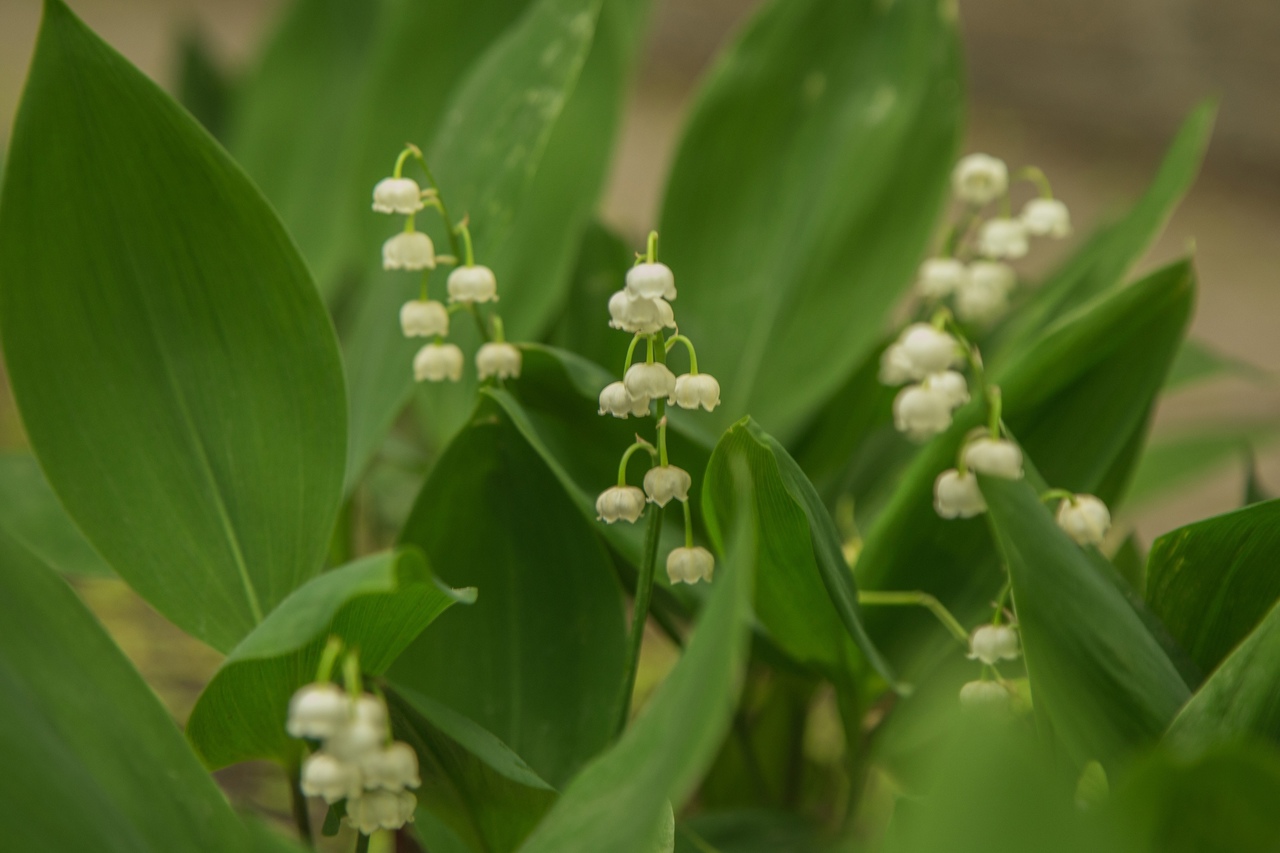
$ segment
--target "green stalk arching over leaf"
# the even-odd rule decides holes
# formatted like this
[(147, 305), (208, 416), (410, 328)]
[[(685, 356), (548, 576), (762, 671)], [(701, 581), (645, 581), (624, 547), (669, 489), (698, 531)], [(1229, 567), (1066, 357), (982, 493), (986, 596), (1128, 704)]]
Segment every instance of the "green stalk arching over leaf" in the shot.
[(221, 148), (177, 104), (84, 26), (60, 0), (49, 0), (15, 131), (0, 208), (0, 325), (11, 382), (37, 458), (67, 512), (106, 561), (168, 619), (221, 650), (229, 650), (288, 594), (320, 570), (341, 495), (347, 423), (342, 369), (332, 328), (300, 255), (263, 198)]

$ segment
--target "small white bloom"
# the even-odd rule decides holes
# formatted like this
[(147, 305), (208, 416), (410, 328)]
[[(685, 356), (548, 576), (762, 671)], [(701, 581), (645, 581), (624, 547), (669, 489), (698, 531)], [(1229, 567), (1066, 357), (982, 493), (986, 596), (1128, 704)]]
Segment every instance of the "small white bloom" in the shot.
[(370, 789), (383, 788), (397, 792), (405, 787), (418, 788), (421, 784), (417, 754), (406, 742), (396, 741), (381, 750), (368, 754), (360, 764), (364, 787)]
[(327, 803), (332, 804), (344, 798), (359, 796), (362, 790), (362, 777), (356, 766), (342, 761), (336, 757), (325, 752), (317, 752), (308, 757), (302, 767), (300, 777), (300, 787), (305, 796), (322, 797)]
[(979, 708), (986, 707), (996, 709), (1007, 709), (1011, 702), (1011, 695), (1005, 687), (996, 681), (971, 681), (962, 686), (959, 696), (961, 705), (968, 708)]
[(643, 513), (646, 502), (645, 492), (635, 486), (614, 486), (601, 493), (596, 502), (598, 518), (608, 523), (614, 523), (620, 519), (634, 523)]
[(393, 792), (384, 790), (368, 791), (360, 797), (348, 800), (346, 818), (349, 824), (365, 835), (369, 835), (380, 829), (395, 830), (413, 819), (413, 812), (416, 807), (416, 797), (407, 791)]
[(497, 301), (496, 278), (492, 270), (486, 266), (479, 265), (457, 267), (450, 274), (447, 280), (447, 289), (450, 302), (479, 303)]
[(897, 342), (901, 349), (904, 362), (910, 365), (910, 378), (921, 379), (926, 375), (945, 371), (962, 360), (962, 352), (956, 339), (948, 333), (927, 323), (914, 323), (904, 329)]
[(611, 414), (615, 417), (625, 419), (631, 416), (639, 417), (648, 415), (650, 401), (646, 398), (635, 398), (628, 392), (624, 383), (619, 380), (608, 385), (601, 391), (599, 399), (599, 415)]
[(626, 274), (626, 292), (633, 297), (650, 299), (657, 298), (673, 301), (676, 297), (673, 272), (663, 263), (643, 263), (632, 267)]
[[(993, 276), (973, 276), (957, 291), (954, 304), (957, 317), (964, 322), (985, 326), (995, 322), (1005, 315), (1009, 308), (1009, 288)], [(1006, 266), (1002, 264), (988, 264), (992, 266)]]
[(965, 265), (955, 258), (932, 258), (923, 262), (920, 268), (917, 285), (919, 292), (927, 298), (941, 299), (956, 291), (964, 283), (967, 273)]
[(1084, 494), (1077, 494), (1074, 501), (1064, 499), (1059, 506), (1056, 517), (1058, 525), (1080, 546), (1097, 546), (1102, 543), (1110, 527), (1111, 519), (1110, 513), (1105, 503), (1095, 496)]
[(991, 258), (1021, 258), (1029, 252), (1028, 236), (1026, 227), (1021, 220), (1006, 218), (995, 218), (985, 222), (980, 230), (978, 239), (979, 249), (982, 254)]
[(414, 359), (414, 373), (416, 381), (460, 381), (464, 360), (462, 351), (456, 345), (449, 343), (432, 343), (424, 346), (419, 350)]
[(1068, 210), (1065, 204), (1057, 199), (1036, 198), (1027, 202), (1021, 213), (1021, 220), (1029, 233), (1039, 236), (1049, 236), (1055, 238), (1063, 238), (1071, 234), (1071, 224)]
[(663, 507), (673, 499), (683, 502), (687, 500), (691, 482), (690, 474), (677, 466), (666, 465), (652, 467), (644, 476), (644, 490), (651, 502)]
[(655, 399), (670, 396), (675, 388), (675, 376), (664, 364), (655, 362), (651, 364), (640, 362), (632, 365), (627, 371), (623, 380), (626, 388), (633, 398)]
[(382, 252), (384, 270), (405, 270), (416, 271), (434, 268), (436, 264), (433, 244), (429, 236), (421, 231), (399, 232), (384, 242)]
[(1015, 660), (1019, 655), (1019, 646), (1017, 632), (1008, 625), (984, 625), (971, 634), (969, 659), (975, 659), (991, 666), (1001, 660)]
[(711, 582), (714, 570), (714, 558), (711, 553), (701, 546), (675, 548), (669, 553), (666, 565), (669, 578), (672, 583), (682, 583), (694, 584), (701, 580)]
[(324, 739), (330, 737), (349, 722), (352, 712), (350, 701), (345, 692), (334, 683), (313, 683), (305, 685), (295, 692), (290, 702), (286, 730), (292, 737), (299, 738)]
[(879, 376), (879, 381), (883, 384), (891, 386), (899, 385), (915, 378), (915, 366), (900, 343), (893, 343), (881, 353)]
[(948, 429), (952, 421), (952, 408), (950, 400), (945, 392), (932, 389), (917, 383), (903, 388), (895, 399), (893, 408), (895, 427), (913, 441), (924, 441)]
[(979, 153), (967, 156), (959, 161), (952, 174), (952, 185), (954, 194), (962, 200), (977, 205), (986, 204), (1004, 193), (1008, 186), (1008, 172), (1006, 164), (1000, 159)]
[(424, 209), (419, 186), (414, 180), (406, 178), (385, 178), (376, 184), (373, 193), (373, 203), (372, 208), (375, 212), (409, 214)]
[(325, 749), (336, 758), (358, 766), (364, 762), (368, 756), (380, 750), (385, 742), (387, 735), (385, 727), (365, 720), (356, 719), (341, 729), (325, 741)]
[(1007, 294), (1013, 290), (1016, 284), (1016, 273), (1012, 267), (1005, 263), (997, 261), (979, 260), (970, 264), (968, 270), (968, 284), (976, 284), (983, 287), (992, 288)]
[(611, 317), (610, 326), (628, 332), (644, 334), (653, 334), (664, 328), (675, 328), (674, 311), (668, 302), (661, 298), (651, 298), (633, 297), (625, 290), (617, 292), (611, 296), (608, 306)]
[(1015, 480), (1023, 478), (1022, 453), (1019, 447), (1011, 441), (987, 437), (983, 437), (973, 440), (964, 448), (963, 457), (966, 466), (981, 474), (1006, 479)]
[(975, 476), (968, 472), (962, 474), (954, 468), (941, 473), (935, 481), (934, 494), (934, 506), (938, 515), (944, 519), (971, 518), (984, 512), (987, 508)]
[(447, 336), (449, 329), (449, 315), (444, 305), (438, 301), (412, 300), (403, 304), (400, 313), (400, 320), (403, 333), (407, 337), (416, 337)]
[(513, 344), (502, 342), (487, 342), (480, 347), (476, 355), (476, 361), (478, 376), (481, 380), (495, 376), (500, 379), (518, 378), (521, 372), (522, 362), (521, 351)]
[(924, 385), (930, 389), (944, 395), (953, 409), (969, 402), (970, 398), (966, 381), (963, 375), (955, 371), (950, 370), (928, 376), (924, 379)]
[(685, 374), (677, 377), (673, 391), (669, 396), (668, 402), (685, 409), (695, 409), (700, 406), (708, 412), (714, 410), (720, 402), (720, 387), (718, 382), (713, 376), (703, 373)]

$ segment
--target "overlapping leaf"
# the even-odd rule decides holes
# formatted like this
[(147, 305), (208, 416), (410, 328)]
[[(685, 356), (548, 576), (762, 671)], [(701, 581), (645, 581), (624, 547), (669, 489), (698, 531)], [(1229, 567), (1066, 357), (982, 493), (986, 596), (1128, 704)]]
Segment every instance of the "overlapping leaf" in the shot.
[(45, 479), (35, 459), (27, 453), (0, 453), (0, 526), (8, 536), (34, 554), (45, 564), (60, 572), (75, 575), (107, 576), (112, 570), (84, 538), (67, 515)]

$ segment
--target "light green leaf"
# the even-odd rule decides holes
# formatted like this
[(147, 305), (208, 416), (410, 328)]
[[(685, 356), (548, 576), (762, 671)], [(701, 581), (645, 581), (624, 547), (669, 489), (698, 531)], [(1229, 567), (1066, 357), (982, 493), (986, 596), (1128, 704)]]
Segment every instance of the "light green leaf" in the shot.
[(1171, 368), (1166, 384), (1166, 391), (1172, 391), (1217, 377), (1236, 376), (1260, 383), (1274, 382), (1274, 378), (1265, 371), (1249, 363), (1223, 354), (1209, 345), (1199, 341), (1189, 339), (1183, 343)]
[(0, 322), (10, 379), (36, 455), (65, 509), (108, 563), (166, 617), (222, 651), (231, 648), (298, 585), (319, 571), (342, 492), (345, 402), (340, 361), (330, 323), (301, 258), (268, 206), (231, 160), (181, 108), (80, 23), (60, 0), (49, 0), (14, 136), (0, 210)]
[(35, 459), (26, 453), (0, 453), (0, 527), (13, 540), (56, 571), (74, 575), (108, 576), (112, 574), (111, 569), (86, 540), (66, 514), (44, 477)]
[(700, 365), (720, 378), (725, 404), (715, 412), (714, 424), (724, 427), (748, 413), (786, 442), (876, 344), (884, 316), (914, 275), (939, 211), (959, 139), (963, 98), (954, 18), (935, 0), (828, 2), (824, 0), (777, 0), (763, 7), (713, 69), (699, 98), (673, 167), (662, 212), (662, 259), (674, 269), (681, 295), (675, 309), (681, 328), (700, 348)]
[(1236, 460), (1251, 447), (1260, 448), (1271, 445), (1280, 437), (1280, 429), (1273, 423), (1240, 423), (1236, 422), (1189, 429), (1155, 438), (1142, 456), (1131, 483), (1125, 493), (1125, 503), (1131, 507), (1147, 505), (1166, 497)]

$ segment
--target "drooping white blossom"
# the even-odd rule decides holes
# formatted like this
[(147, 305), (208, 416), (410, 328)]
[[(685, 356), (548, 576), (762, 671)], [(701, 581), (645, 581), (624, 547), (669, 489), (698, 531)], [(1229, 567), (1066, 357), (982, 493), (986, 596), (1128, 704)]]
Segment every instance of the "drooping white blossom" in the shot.
[(880, 361), (879, 380), (882, 384), (890, 386), (900, 385), (915, 378), (915, 365), (899, 343), (894, 342), (882, 352)]
[(1057, 199), (1036, 198), (1027, 202), (1022, 211), (1020, 217), (1028, 232), (1033, 235), (1063, 238), (1071, 234), (1071, 225), (1069, 212), (1065, 204)]
[(619, 520), (634, 522), (642, 515), (646, 504), (646, 493), (635, 486), (614, 486), (601, 493), (597, 499), (596, 508), (599, 519), (608, 523), (613, 523)]
[(1110, 527), (1111, 519), (1109, 510), (1105, 503), (1095, 496), (1084, 494), (1076, 494), (1074, 500), (1063, 500), (1059, 506), (1056, 517), (1058, 525), (1080, 546), (1097, 546), (1102, 544)]
[(398, 791), (406, 787), (418, 788), (421, 784), (417, 754), (406, 742), (396, 741), (383, 748), (367, 754), (360, 764), (364, 787), (368, 789), (382, 788), (393, 791)]
[(651, 468), (644, 477), (644, 490), (649, 500), (662, 508), (672, 500), (686, 501), (692, 483), (690, 473), (674, 465), (662, 465)]
[(957, 408), (970, 400), (967, 382), (961, 373), (952, 370), (926, 376), (923, 384), (932, 390), (943, 394), (952, 408)]
[(693, 584), (703, 580), (711, 582), (715, 564), (713, 555), (700, 545), (692, 547), (677, 547), (669, 553), (666, 564), (668, 576), (671, 582)]
[[(380, 722), (378, 716), (367, 712), (362, 714), (359, 707), (366, 697), (361, 697), (357, 702), (357, 710), (352, 720), (325, 741), (325, 750), (340, 760), (359, 766), (368, 756), (382, 749), (389, 736), (384, 707)], [(368, 700), (380, 704), (376, 698), (366, 695)]]
[(977, 261), (970, 265), (968, 277), (956, 292), (954, 303), (957, 317), (965, 322), (986, 325), (996, 321), (1007, 313), (1009, 306), (1009, 294), (1016, 282), (1016, 275), (1012, 267), (1002, 262), (992, 261)]
[(416, 381), (459, 381), (462, 373), (464, 357), (460, 348), (450, 343), (431, 343), (422, 347), (415, 356), (413, 366)]
[(522, 362), (521, 351), (513, 344), (502, 342), (486, 342), (477, 350), (476, 361), (478, 377), (482, 380), (492, 377), (501, 379), (518, 378), (521, 372)]
[(1006, 164), (1000, 159), (976, 152), (961, 159), (954, 169), (952, 175), (952, 188), (955, 196), (963, 201), (976, 205), (983, 205), (1002, 195), (1008, 189), (1008, 170)]
[(904, 386), (895, 399), (893, 409), (895, 427), (913, 441), (924, 441), (947, 430), (951, 424), (953, 407), (947, 392), (931, 388), (924, 384)]
[(625, 290), (620, 290), (611, 296), (608, 306), (611, 317), (610, 326), (628, 332), (643, 334), (654, 334), (662, 329), (675, 327), (674, 313), (669, 303), (661, 297), (649, 298), (632, 296)]
[(958, 342), (952, 335), (927, 323), (913, 323), (903, 330), (895, 345), (900, 348), (900, 354), (894, 356), (909, 372), (909, 378), (919, 380), (930, 374), (939, 373), (948, 369), (962, 361), (963, 353)]
[(626, 419), (630, 416), (644, 416), (648, 414), (650, 402), (647, 398), (635, 398), (628, 392), (624, 383), (619, 380), (606, 386), (601, 392), (599, 398), (599, 415), (608, 414), (618, 418)]
[(306, 796), (322, 797), (327, 803), (331, 804), (346, 798), (359, 796), (363, 789), (361, 773), (356, 765), (341, 760), (335, 756), (325, 752), (317, 752), (308, 757), (301, 767), (300, 788)]
[(407, 791), (397, 791), (376, 790), (364, 792), (360, 797), (349, 800), (347, 804), (346, 817), (348, 823), (363, 834), (370, 835), (380, 829), (393, 830), (402, 827), (405, 823), (413, 821), (417, 802), (415, 795)]
[(669, 301), (675, 299), (677, 294), (674, 282), (674, 276), (670, 268), (663, 263), (644, 263), (634, 266), (627, 272), (625, 290), (631, 297), (648, 299), (661, 298)]
[(1007, 440), (988, 437), (980, 437), (968, 443), (963, 452), (963, 458), (966, 466), (978, 473), (1005, 479), (1015, 480), (1023, 478), (1022, 451), (1016, 444)]
[(984, 223), (979, 231), (978, 242), (979, 251), (988, 258), (999, 259), (1005, 258), (1014, 259), (1024, 257), (1029, 251), (1027, 227), (1021, 220), (1009, 218), (993, 218)]
[(708, 412), (714, 410), (720, 402), (720, 387), (718, 382), (711, 374), (699, 373), (697, 374), (684, 374), (676, 378), (674, 388), (668, 399), (669, 403), (685, 409), (696, 409), (700, 406)]
[(450, 274), (447, 280), (447, 289), (450, 302), (465, 303), (483, 303), (497, 300), (496, 277), (491, 269), (484, 265), (458, 266)]
[(1009, 625), (985, 625), (974, 631), (970, 638), (970, 649), (969, 658), (978, 660), (987, 665), (992, 665), (1001, 660), (1015, 660), (1019, 655), (1019, 645), (1017, 632)]
[(946, 519), (963, 518), (970, 518), (985, 512), (987, 508), (984, 497), (979, 489), (976, 476), (969, 472), (962, 474), (954, 468), (941, 473), (935, 481), (934, 490), (934, 507), (939, 516)]
[(967, 272), (965, 264), (956, 258), (930, 258), (923, 262), (919, 270), (917, 288), (922, 296), (932, 299), (941, 299), (957, 291), (966, 280)]
[(449, 317), (447, 308), (441, 302), (428, 300), (412, 300), (403, 304), (400, 313), (400, 321), (403, 333), (407, 337), (420, 337), (447, 336), (449, 331)]
[(624, 376), (624, 385), (633, 398), (655, 399), (669, 397), (675, 389), (675, 376), (664, 364), (656, 362), (652, 363), (640, 363), (632, 364)]
[(417, 231), (399, 232), (384, 242), (382, 250), (383, 270), (401, 270), (418, 271), (426, 269), (432, 269), (436, 266), (433, 242), (427, 234)]
[(960, 702), (963, 707), (972, 708), (1006, 709), (1011, 705), (1012, 696), (1008, 689), (996, 681), (981, 680), (969, 682), (962, 686), (959, 695)]
[(372, 208), (374, 212), (387, 213), (412, 214), (424, 208), (419, 186), (413, 179), (388, 177), (378, 182), (374, 187)]
[(350, 698), (338, 685), (330, 683), (313, 683), (304, 686), (295, 692), (290, 701), (286, 729), (290, 736), (297, 738), (326, 739), (332, 736), (350, 721), (353, 713)]

